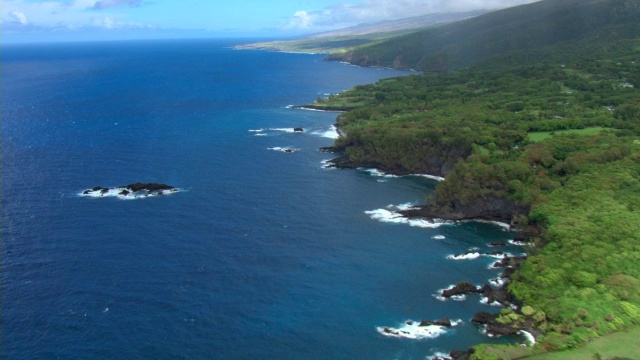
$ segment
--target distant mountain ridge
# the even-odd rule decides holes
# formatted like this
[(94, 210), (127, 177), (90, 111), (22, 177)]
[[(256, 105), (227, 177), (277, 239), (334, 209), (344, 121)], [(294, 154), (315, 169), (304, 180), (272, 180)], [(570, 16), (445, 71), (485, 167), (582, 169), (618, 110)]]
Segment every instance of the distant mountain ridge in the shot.
[(409, 68), (430, 71), (444, 71), (463, 68), (480, 63), (494, 57), (516, 52), (541, 50), (555, 45), (588, 39), (585, 45), (640, 36), (640, 1), (634, 0), (544, 0), (538, 2), (497, 11), (460, 21), (400, 36), (368, 46), (363, 46), (345, 53), (329, 55), (328, 60), (344, 61), (363, 66), (380, 66), (400, 68)]
[(360, 24), (342, 29), (336, 30), (310, 35), (308, 38), (312, 39), (335, 36), (347, 36), (366, 35), (378, 33), (387, 33), (406, 30), (411, 30), (425, 28), (458, 21), (477, 16), (488, 12), (485, 9), (479, 11), (448, 13), (438, 13), (396, 20), (384, 21), (373, 23)]
[(314, 34), (296, 39), (272, 41), (238, 45), (233, 48), (243, 50), (249, 49), (279, 51), (286, 51), (316, 53), (338, 53), (347, 51), (360, 46), (372, 44), (427, 28), (471, 18), (486, 13), (486, 9), (477, 11), (433, 14), (403, 19), (362, 24), (346, 28)]

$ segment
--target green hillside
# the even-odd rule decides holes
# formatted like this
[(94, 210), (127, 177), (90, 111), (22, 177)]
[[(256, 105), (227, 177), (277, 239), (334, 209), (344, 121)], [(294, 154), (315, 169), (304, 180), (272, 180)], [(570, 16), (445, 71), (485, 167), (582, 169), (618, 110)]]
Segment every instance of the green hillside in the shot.
[(372, 45), (393, 38), (412, 33), (416, 31), (445, 24), (480, 15), (487, 11), (472, 11), (470, 12), (438, 13), (409, 18), (357, 25), (351, 27), (315, 34), (296, 39), (282, 40), (236, 45), (234, 49), (245, 50), (258, 50), (281, 51), (312, 53), (342, 53), (366, 45)]
[(550, 46), (572, 42), (582, 41), (589, 45), (606, 43), (611, 39), (634, 38), (640, 34), (640, 26), (637, 20), (640, 16), (640, 3), (636, 0), (547, 0), (494, 12), (466, 20), (398, 37), (369, 46), (363, 46), (343, 54), (329, 55), (328, 60), (347, 61), (357, 65), (408, 68), (431, 71), (444, 71), (469, 67), (497, 56), (502, 56), (514, 52), (521, 52), (520, 57), (510, 59), (520, 64), (535, 62), (545, 58), (545, 50)]
[[(564, 352), (556, 358), (577, 358), (595, 348), (593, 356), (639, 356), (631, 346), (619, 347), (621, 336), (609, 336), (622, 330), (636, 333), (640, 322), (640, 46), (638, 2), (618, 0), (564, 1), (552, 0), (466, 21), (478, 27), (467, 39), (499, 38), (496, 22), (487, 19), (505, 19), (505, 14), (512, 14), (503, 30), (519, 24), (518, 33), (502, 30), (503, 40), (495, 40), (491, 46), (502, 48), (528, 33), (530, 45), (482, 56), (458, 65), (464, 70), (428, 73), (381, 80), (377, 84), (364, 85), (316, 103), (316, 107), (351, 109), (338, 117), (338, 124), (345, 135), (336, 141), (335, 149), (344, 155), (333, 162), (342, 167), (368, 166), (399, 174), (422, 172), (445, 176), (425, 205), (406, 215), (452, 219), (484, 218), (511, 222), (530, 243), (527, 260), (514, 271), (505, 289), (516, 305), (515, 311), (505, 307), (493, 321), (504, 329), (524, 329), (535, 335), (538, 344), (534, 348), (477, 346), (470, 359), (513, 359), (541, 353), (579, 349), (596, 338), (602, 341), (578, 352)], [(474, 51), (486, 48), (478, 44), (474, 50), (461, 49), (458, 41), (448, 45), (442, 40), (441, 48)], [(418, 55), (407, 50), (407, 57), (420, 58), (423, 49), (416, 47)], [(574, 26), (563, 24), (547, 30), (561, 18)], [(490, 28), (483, 33), (477, 21), (481, 21)], [(572, 28), (567, 34), (556, 34), (566, 28)]]

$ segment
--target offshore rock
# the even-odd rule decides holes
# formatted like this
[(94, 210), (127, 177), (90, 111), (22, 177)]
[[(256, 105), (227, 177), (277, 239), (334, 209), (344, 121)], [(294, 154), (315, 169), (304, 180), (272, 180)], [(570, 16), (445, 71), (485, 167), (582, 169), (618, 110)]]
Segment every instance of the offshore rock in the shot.
[(178, 189), (169, 185), (158, 183), (139, 183), (139, 182), (123, 186), (119, 186), (110, 188), (105, 188), (98, 186), (82, 191), (82, 196), (93, 197), (117, 197), (123, 199), (129, 199), (140, 198), (170, 194), (178, 192)]
[(418, 325), (421, 327), (431, 326), (433, 325), (447, 327), (452, 327), (453, 325), (450, 320), (449, 318), (445, 317), (443, 318), (438, 320), (432, 321), (434, 320), (424, 320)]
[(470, 293), (477, 293), (482, 292), (476, 286), (469, 283), (465, 281), (462, 281), (450, 289), (442, 290), (442, 296), (446, 298), (451, 298), (449, 297), (463, 295)]
[(124, 186), (122, 187), (131, 190), (129, 191), (136, 192), (141, 190), (145, 190), (151, 192), (157, 191), (170, 190), (175, 189), (174, 187), (169, 185), (157, 183), (135, 183)]

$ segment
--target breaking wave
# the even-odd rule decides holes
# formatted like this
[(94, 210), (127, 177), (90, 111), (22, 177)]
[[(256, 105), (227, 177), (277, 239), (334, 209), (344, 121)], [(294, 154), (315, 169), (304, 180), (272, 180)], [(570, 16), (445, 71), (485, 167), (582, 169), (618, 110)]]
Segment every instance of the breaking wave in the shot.
[(450, 222), (443, 221), (431, 221), (424, 219), (415, 219), (407, 218), (397, 211), (408, 210), (413, 206), (407, 204), (396, 206), (390, 205), (385, 209), (376, 209), (378, 210), (365, 211), (365, 213), (375, 220), (387, 223), (406, 224), (411, 226), (425, 228), (437, 228)]
[[(421, 322), (409, 320), (396, 328), (392, 327), (377, 327), (376, 330), (382, 335), (389, 337), (402, 338), (416, 340), (429, 339), (433, 339), (447, 333), (447, 327), (438, 325), (434, 325), (420, 326)], [(450, 324), (454, 327), (462, 323), (462, 320), (458, 320)]]

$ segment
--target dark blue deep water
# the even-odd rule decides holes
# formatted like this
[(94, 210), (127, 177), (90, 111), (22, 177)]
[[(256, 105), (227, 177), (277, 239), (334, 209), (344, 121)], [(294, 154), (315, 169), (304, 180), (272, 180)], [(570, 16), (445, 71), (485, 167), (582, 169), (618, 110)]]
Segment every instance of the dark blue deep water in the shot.
[[(423, 359), (431, 354), (489, 341), (469, 319), (479, 310), (495, 310), (470, 297), (465, 301), (441, 302), (432, 296), (439, 289), (464, 279), (481, 285), (499, 272), (487, 269), (493, 258), (454, 262), (445, 256), (475, 247), (486, 250), (489, 241), (507, 240), (513, 235), (494, 225), (469, 223), (431, 229), (376, 221), (364, 212), (392, 204), (421, 203), (437, 183), (422, 177), (383, 178), (361, 171), (323, 169), (321, 162), (332, 157), (317, 150), (333, 143), (325, 136), (337, 114), (285, 108), (290, 104), (303, 104), (353, 86), (407, 73), (324, 62), (316, 55), (231, 50), (229, 40), (187, 41), (13, 45), (2, 48), (2, 269), (2, 358), (12, 359)], [(78, 193), (94, 186), (117, 186), (137, 182), (162, 182), (182, 189), (174, 195), (132, 200), (81, 197)], [(437, 319), (444, 316), (464, 322), (437, 337), (418, 339), (385, 337), (375, 329), (380, 326), (399, 327), (407, 320)], [(267, 149), (275, 146), (300, 149), (292, 154)], [(287, 129), (304, 127), (303, 134), (271, 129)]]

